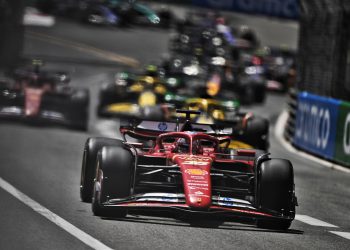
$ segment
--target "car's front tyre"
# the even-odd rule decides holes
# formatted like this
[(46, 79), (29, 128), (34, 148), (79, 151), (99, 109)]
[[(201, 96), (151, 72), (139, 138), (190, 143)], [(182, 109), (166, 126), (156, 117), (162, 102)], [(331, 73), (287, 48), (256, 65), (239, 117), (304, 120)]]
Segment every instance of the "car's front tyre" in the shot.
[(122, 141), (117, 139), (97, 137), (93, 137), (88, 139), (87, 140), (84, 147), (84, 152), (83, 154), (82, 165), (80, 183), (80, 197), (83, 202), (91, 202), (93, 193), (93, 187), (94, 183), (93, 180), (95, 176), (97, 155), (98, 151), (104, 146), (119, 146), (124, 145)]
[(256, 206), (260, 209), (266, 211), (273, 211), (284, 216), (280, 218), (270, 219), (257, 219), (257, 227), (270, 229), (283, 230), (287, 230), (290, 226), (295, 215), (295, 210), (296, 200), (294, 192), (294, 180), (293, 167), (290, 161), (283, 159), (269, 159), (264, 161), (257, 166), (256, 173)]
[(92, 204), (92, 210), (95, 216), (108, 217), (114, 217), (118, 218), (127, 216), (127, 209), (120, 207), (110, 207), (105, 205), (110, 199), (123, 198), (130, 196), (131, 192), (132, 174), (134, 163), (134, 158), (131, 152), (123, 146), (110, 146), (104, 147), (98, 153), (96, 165), (97, 170), (94, 185)]

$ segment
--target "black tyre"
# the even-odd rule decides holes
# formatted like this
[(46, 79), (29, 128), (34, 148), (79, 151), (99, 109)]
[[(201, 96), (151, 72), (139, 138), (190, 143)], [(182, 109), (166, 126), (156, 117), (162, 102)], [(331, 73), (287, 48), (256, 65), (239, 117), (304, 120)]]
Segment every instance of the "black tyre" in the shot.
[(74, 128), (83, 131), (87, 131), (88, 129), (89, 114), (90, 94), (88, 89), (84, 89), (77, 91), (73, 98), (73, 107), (74, 113), (77, 115), (74, 115), (75, 120), (72, 126)]
[(131, 192), (131, 180), (134, 161), (132, 153), (127, 149), (122, 146), (108, 146), (101, 149), (98, 154), (96, 175), (93, 194), (92, 207), (93, 215), (104, 217), (125, 217), (127, 214), (127, 208), (111, 207), (106, 206), (102, 204), (110, 199), (119, 198), (124, 198), (130, 196)]
[(263, 228), (285, 230), (289, 228), (295, 215), (295, 205), (294, 182), (293, 166), (290, 161), (282, 159), (269, 159), (257, 165), (256, 174), (256, 206), (260, 209), (267, 211), (274, 211), (284, 215), (285, 218), (271, 220), (261, 219), (257, 219), (257, 226)]
[(269, 122), (268, 120), (261, 117), (255, 116), (248, 120), (246, 127), (245, 127), (242, 132), (235, 134), (234, 135), (236, 139), (248, 144), (254, 147), (254, 148), (262, 150), (267, 151), (269, 147)]
[(256, 86), (254, 95), (255, 99), (255, 102), (259, 104), (264, 103), (264, 102), (266, 98), (266, 88), (265, 84), (261, 87), (257, 87)]
[(245, 132), (249, 140), (249, 143), (255, 147), (255, 148), (267, 151), (269, 147), (269, 124), (268, 120), (261, 117), (255, 116), (250, 120), (248, 121), (246, 130)]
[(100, 149), (104, 146), (122, 146), (123, 142), (117, 139), (106, 138), (102, 138), (96, 137), (98, 138), (88, 138), (85, 144), (82, 162), (81, 176), (80, 185), (80, 197), (83, 202), (91, 202), (93, 193), (93, 180), (95, 176), (96, 166), (97, 154)]
[(111, 84), (107, 84), (103, 85), (100, 91), (99, 96), (98, 111), (97, 109), (98, 116), (103, 117), (107, 116), (103, 113), (103, 109), (108, 105), (117, 101), (121, 101), (119, 99), (120, 96), (119, 95), (121, 91), (114, 83), (109, 83)]
[(242, 104), (249, 105), (253, 104), (255, 99), (255, 93), (253, 87), (249, 85), (245, 86), (244, 85), (243, 91), (243, 95), (242, 93), (241, 100)]

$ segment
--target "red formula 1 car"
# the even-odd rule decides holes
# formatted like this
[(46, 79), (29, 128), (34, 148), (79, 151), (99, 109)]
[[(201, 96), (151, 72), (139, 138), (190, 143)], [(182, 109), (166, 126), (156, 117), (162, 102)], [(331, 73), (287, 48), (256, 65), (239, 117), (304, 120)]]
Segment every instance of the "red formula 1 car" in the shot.
[(181, 124), (162, 122), (145, 122), (136, 127), (128, 126), (120, 127), (124, 138), (131, 136), (135, 138), (153, 141), (153, 146), (144, 147), (144, 143), (123, 141), (115, 139), (103, 138), (89, 138), (86, 142), (83, 159), (80, 191), (82, 201), (91, 202), (94, 215), (104, 217), (125, 217), (130, 212), (148, 210), (170, 210), (184, 213), (213, 214), (223, 216), (256, 218), (257, 227), (279, 229), (288, 229), (295, 216), (295, 207), (297, 203), (294, 190), (293, 166), (289, 160), (270, 158), (268, 153), (258, 150), (236, 149), (229, 149), (230, 138), (219, 133), (213, 135), (213, 126), (193, 123), (189, 121), (190, 114), (197, 111), (181, 111), (186, 113), (188, 118), (185, 123)]
[(69, 86), (69, 76), (63, 72), (57, 72), (41, 71), (37, 64), (35, 69), (22, 69), (16, 71), (12, 78), (0, 80), (0, 119), (18, 120), (28, 122), (44, 124), (54, 124), (61, 125), (80, 130), (87, 130), (88, 122), (89, 94), (89, 90), (84, 88), (80, 89)]

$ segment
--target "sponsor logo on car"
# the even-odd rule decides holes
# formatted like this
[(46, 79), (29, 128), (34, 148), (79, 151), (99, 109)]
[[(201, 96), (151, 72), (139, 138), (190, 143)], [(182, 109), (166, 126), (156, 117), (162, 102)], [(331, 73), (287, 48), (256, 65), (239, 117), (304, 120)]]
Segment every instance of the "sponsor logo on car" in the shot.
[(188, 174), (193, 175), (199, 175), (201, 176), (206, 175), (209, 173), (205, 170), (199, 169), (187, 169), (184, 171)]
[(166, 123), (164, 122), (160, 122), (158, 125), (158, 129), (161, 131), (166, 131), (168, 127)]

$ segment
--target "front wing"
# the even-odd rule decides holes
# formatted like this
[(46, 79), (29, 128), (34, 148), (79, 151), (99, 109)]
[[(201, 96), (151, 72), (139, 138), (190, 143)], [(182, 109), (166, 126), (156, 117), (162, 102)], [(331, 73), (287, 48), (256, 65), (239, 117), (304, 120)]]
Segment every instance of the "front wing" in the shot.
[(128, 210), (171, 210), (177, 212), (204, 214), (220, 215), (224, 217), (240, 217), (253, 218), (278, 219), (293, 220), (295, 217), (286, 216), (274, 211), (265, 211), (258, 209), (252, 205), (249, 201), (235, 198), (216, 196), (212, 196), (212, 205), (204, 210), (197, 210), (192, 208), (185, 203), (185, 194), (163, 193), (145, 193), (143, 194), (139, 194), (122, 199), (112, 199), (103, 204), (105, 207), (119, 207), (128, 208)]
[(68, 112), (64, 112), (57, 110), (46, 109), (44, 108), (39, 111), (38, 114), (31, 116), (27, 116), (23, 107), (21, 106), (0, 106), (0, 119), (12, 121), (20, 121), (32, 123), (49, 124), (54, 124), (66, 126), (84, 126), (86, 122), (86, 119), (73, 119), (72, 117), (76, 117), (75, 115), (71, 117)]

